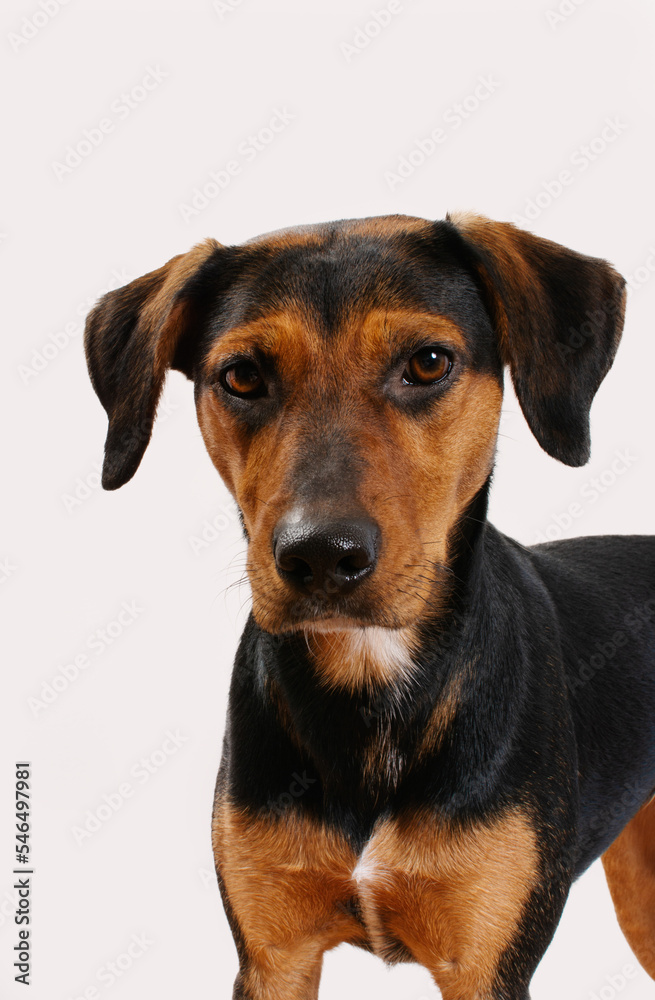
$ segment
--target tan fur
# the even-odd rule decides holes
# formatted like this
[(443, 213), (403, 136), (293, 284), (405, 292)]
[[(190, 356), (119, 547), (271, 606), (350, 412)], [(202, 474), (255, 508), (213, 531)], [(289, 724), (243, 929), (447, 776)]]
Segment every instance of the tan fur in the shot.
[(158, 337), (155, 348), (155, 362), (154, 369), (156, 378), (163, 378), (172, 361), (176, 345), (187, 321), (186, 317), (188, 304), (184, 302), (175, 303), (176, 297), (205, 261), (219, 248), (220, 244), (212, 239), (206, 239), (186, 253), (172, 258), (161, 270), (165, 279), (156, 293), (148, 298), (143, 308), (139, 321), (139, 328), (148, 332), (148, 336)]
[(390, 939), (402, 942), (417, 960), (431, 971), (445, 1000), (485, 1000), (490, 994), (500, 958), (514, 935), (532, 886), (536, 884), (538, 859), (535, 834), (529, 819), (516, 809), (491, 822), (453, 831), (429, 814), (411, 816), (405, 821), (384, 821), (373, 835), (360, 861), (358, 883), (365, 920), (377, 952), (384, 955)]
[(254, 1000), (313, 1000), (317, 995), (323, 953), (341, 942), (360, 943), (365, 940), (365, 931), (348, 909), (353, 890), (350, 875), (357, 859), (344, 838), (321, 825), (296, 815), (258, 818), (223, 801), (217, 805), (214, 817), (213, 840), (216, 862), (229, 895), (231, 905), (246, 943), (249, 959), (245, 982)]
[(602, 857), (602, 861), (619, 923), (632, 949), (640, 963), (650, 976), (655, 980), (655, 799), (639, 811)]
[[(381, 821), (358, 859), (344, 837), (300, 815), (258, 816), (235, 808), (226, 799), (216, 804), (213, 837), (216, 860), (249, 956), (246, 980), (255, 1000), (301, 1000), (315, 997), (323, 953), (341, 942), (370, 945), (384, 958), (398, 941), (433, 974), (445, 1000), (487, 1000), (501, 956), (510, 943), (536, 877), (537, 856), (534, 832), (528, 818), (516, 809), (490, 822), (455, 831), (429, 814), (414, 814), (395, 821)], [(365, 926), (353, 916), (352, 898), (357, 896)]]
[(447, 682), (431, 712), (425, 728), (418, 740), (416, 750), (416, 757), (418, 761), (428, 758), (436, 751), (449, 727), (454, 720), (460, 701), (461, 694), (466, 688), (466, 676), (462, 667), (461, 672)]

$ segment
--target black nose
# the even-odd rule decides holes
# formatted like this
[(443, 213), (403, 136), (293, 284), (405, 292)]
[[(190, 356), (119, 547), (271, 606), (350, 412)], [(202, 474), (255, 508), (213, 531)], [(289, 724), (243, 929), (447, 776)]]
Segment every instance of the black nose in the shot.
[(301, 592), (314, 594), (321, 593), (331, 599), (352, 590), (373, 571), (377, 560), (380, 532), (378, 524), (366, 517), (336, 521), (304, 518), (280, 522), (275, 530), (273, 544), (276, 565), (279, 575)]

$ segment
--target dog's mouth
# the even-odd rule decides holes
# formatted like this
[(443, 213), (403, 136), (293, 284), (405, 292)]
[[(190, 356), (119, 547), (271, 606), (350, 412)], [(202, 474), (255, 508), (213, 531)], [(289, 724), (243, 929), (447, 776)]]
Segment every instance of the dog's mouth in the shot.
[(386, 632), (402, 629), (413, 623), (413, 618), (406, 619), (390, 614), (377, 614), (359, 609), (335, 609), (331, 611), (325, 610), (315, 614), (310, 612), (295, 619), (285, 618), (278, 622), (275, 632), (278, 636), (304, 635), (308, 638), (312, 636), (320, 637), (340, 634), (351, 635), (371, 630)]
[(386, 633), (414, 625), (425, 611), (440, 610), (439, 592), (433, 597), (422, 592), (414, 592), (404, 580), (404, 586), (396, 588), (392, 581), (388, 586), (372, 590), (365, 584), (366, 592), (341, 595), (326, 600), (310, 595), (304, 597), (267, 591), (264, 587), (253, 587), (253, 614), (258, 624), (265, 631), (278, 636), (304, 634), (310, 636), (333, 635), (337, 633), (353, 633), (368, 629), (376, 629)]
[(283, 633), (292, 633), (303, 632), (311, 634), (326, 634), (345, 631), (354, 631), (374, 627), (385, 627), (372, 620), (359, 617), (352, 618), (341, 615), (334, 615), (313, 619), (306, 619), (298, 623), (294, 623), (283, 629)]

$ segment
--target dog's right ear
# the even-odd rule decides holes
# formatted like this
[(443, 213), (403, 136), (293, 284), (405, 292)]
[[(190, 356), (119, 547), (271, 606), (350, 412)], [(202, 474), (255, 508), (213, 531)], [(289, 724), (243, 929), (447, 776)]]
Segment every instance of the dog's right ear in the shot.
[(208, 240), (184, 254), (175, 257), (162, 267), (102, 297), (87, 318), (85, 333), (85, 352), (92, 384), (109, 417), (102, 480), (103, 488), (110, 490), (120, 487), (134, 475), (150, 438), (156, 410), (167, 370), (172, 367), (191, 377), (194, 328), (204, 301), (220, 273), (224, 248), (214, 240)]

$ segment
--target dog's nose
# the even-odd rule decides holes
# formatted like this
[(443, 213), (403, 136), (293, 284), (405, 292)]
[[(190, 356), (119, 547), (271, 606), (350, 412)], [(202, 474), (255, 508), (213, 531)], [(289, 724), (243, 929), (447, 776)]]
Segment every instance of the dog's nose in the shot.
[(377, 561), (380, 533), (379, 526), (370, 518), (361, 518), (333, 521), (300, 519), (280, 522), (275, 530), (273, 544), (276, 567), (280, 576), (301, 592), (315, 594), (321, 592), (330, 599), (352, 590), (373, 571)]

